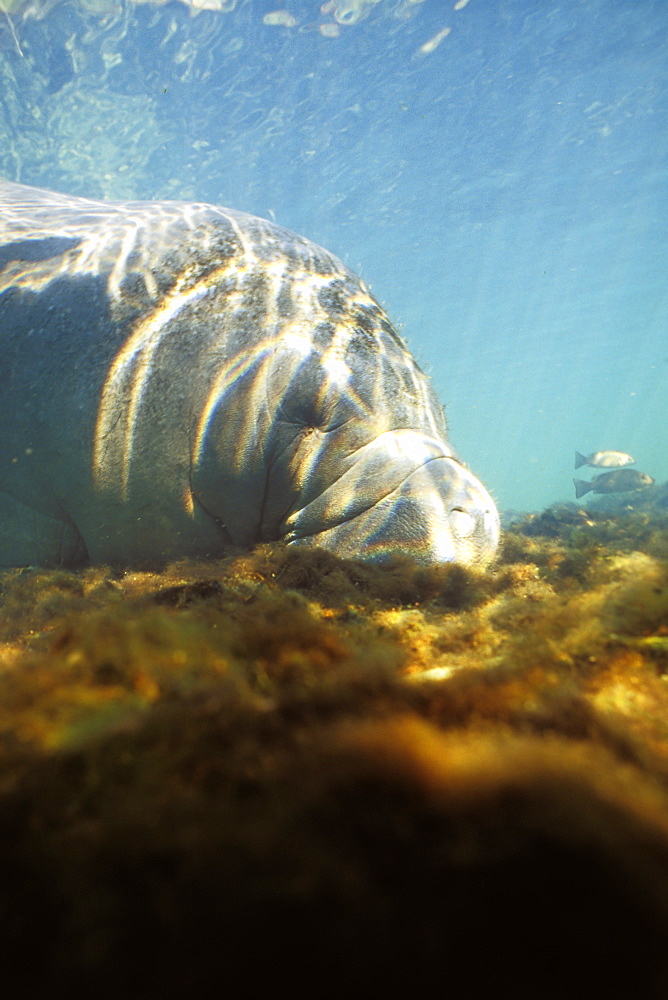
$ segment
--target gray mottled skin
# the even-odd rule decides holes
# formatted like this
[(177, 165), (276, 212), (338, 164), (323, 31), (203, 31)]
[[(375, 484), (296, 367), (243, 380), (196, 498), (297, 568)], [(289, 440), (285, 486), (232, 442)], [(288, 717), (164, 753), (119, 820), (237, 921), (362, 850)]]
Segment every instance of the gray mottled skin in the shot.
[(324, 546), (344, 556), (377, 559), (403, 552), (424, 563), (447, 561), (484, 566), (492, 558), (498, 542), (498, 516), (492, 499), (450, 448), (441, 409), (427, 381), (380, 307), (357, 277), (325, 250), (271, 223), (227, 209), (187, 203), (99, 203), (0, 181), (0, 565), (73, 565), (90, 561), (126, 566), (153, 566), (181, 556), (207, 557), (270, 539)]

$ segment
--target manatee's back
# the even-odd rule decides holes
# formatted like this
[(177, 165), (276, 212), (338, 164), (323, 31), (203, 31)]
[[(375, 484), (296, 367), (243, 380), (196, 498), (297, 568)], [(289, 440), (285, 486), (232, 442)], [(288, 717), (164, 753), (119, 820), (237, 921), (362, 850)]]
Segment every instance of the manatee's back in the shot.
[[(82, 524), (99, 520), (92, 493), (117, 517), (116, 544), (129, 537), (137, 512), (159, 503), (156, 524), (192, 490), (189, 504), (200, 502), (238, 545), (276, 536), (289, 512), (318, 494), (372, 436), (406, 426), (445, 440), (443, 414), (426, 380), (385, 315), (359, 279), (326, 250), (272, 223), (230, 210), (180, 202), (102, 203), (0, 181), (0, 325), (13, 332), (2, 344), (4, 362), (24, 376), (11, 385), (22, 416), (13, 411), (11, 432), (37, 454), (30, 442), (39, 436), (40, 482), (32, 490), (46, 496), (49, 477), (69, 517)], [(310, 433), (323, 436), (323, 448), (298, 447)]]
[[(115, 468), (95, 468), (105, 430), (99, 406), (109, 395), (104, 386), (129, 340), (162, 307), (185, 273), (196, 279), (199, 268), (188, 244), (199, 244), (194, 235), (212, 213), (207, 207), (161, 203), (102, 203), (0, 181), (0, 399), (0, 488), (44, 516), (73, 521), (84, 536), (90, 553), (96, 548), (87, 535), (88, 524), (110, 524), (109, 489), (115, 502), (124, 501), (123, 461)], [(169, 508), (182, 503), (183, 473), (188, 457), (183, 450), (183, 430), (161, 441), (159, 413), (154, 410), (155, 444), (165, 444), (163, 464), (146, 468), (152, 494), (160, 497), (166, 522), (175, 527)], [(126, 400), (117, 399), (116, 420), (121, 436), (134, 422)], [(185, 397), (172, 415), (171, 431), (184, 417)], [(119, 524), (114, 545), (123, 559), (122, 528)], [(136, 504), (127, 505), (127, 519), (136, 519)], [(108, 408), (103, 413), (108, 424), (115, 421)], [(132, 445), (131, 436), (125, 439), (126, 454)], [(202, 259), (199, 272), (211, 265)]]
[[(197, 259), (188, 258), (193, 233), (200, 232), (217, 216), (222, 220), (227, 216), (208, 205), (174, 202), (101, 202), (30, 187), (0, 179), (0, 269), (4, 268), (1, 279), (0, 290), (18, 279), (21, 286), (38, 288), (61, 275), (81, 276), (91, 274), (104, 276), (108, 282), (107, 289), (114, 300), (122, 297), (121, 285), (131, 278), (143, 280), (150, 298), (164, 293), (182, 271), (196, 269)], [(183, 240), (185, 253), (179, 253)], [(45, 267), (37, 266), (41, 260)]]

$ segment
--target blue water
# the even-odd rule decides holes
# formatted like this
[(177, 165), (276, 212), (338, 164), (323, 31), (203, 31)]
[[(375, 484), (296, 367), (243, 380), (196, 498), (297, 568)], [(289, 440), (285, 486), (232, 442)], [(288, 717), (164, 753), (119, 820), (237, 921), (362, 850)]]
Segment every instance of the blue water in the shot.
[[(184, 4), (98, 3), (95, 11), (73, 1), (59, 3), (41, 19), (13, 15), (20, 53), (6, 25), (0, 25), (0, 65), (10, 68), (24, 113), (11, 108), (12, 150), (0, 151), (0, 172), (19, 180), (94, 197), (203, 199), (264, 215), (327, 246), (363, 276), (398, 325), (445, 403), (453, 443), (505, 510), (537, 509), (573, 497), (573, 452), (608, 448), (632, 452), (640, 468), (662, 481), (668, 478), (668, 287), (668, 2), (662, 0), (473, 0), (457, 11), (450, 0), (423, 0), (408, 20), (391, 16), (397, 0), (379, 0), (366, 19), (340, 29), (339, 37), (322, 37), (317, 24), (332, 21), (314, 0), (247, 0), (230, 13), (206, 10), (193, 17)], [(263, 14), (281, 8), (289, 10), (299, 23), (292, 28), (263, 25)], [(420, 47), (447, 25), (452, 30), (430, 55), (416, 55)]]

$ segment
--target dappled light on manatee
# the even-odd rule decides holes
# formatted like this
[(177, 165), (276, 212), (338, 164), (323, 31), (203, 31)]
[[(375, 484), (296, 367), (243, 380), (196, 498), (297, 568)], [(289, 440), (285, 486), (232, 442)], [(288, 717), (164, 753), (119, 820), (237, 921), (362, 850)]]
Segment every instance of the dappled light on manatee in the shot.
[[(210, 205), (173, 202), (103, 203), (0, 181), (0, 330), (13, 333), (3, 344), (7, 381), (0, 462), (0, 565), (75, 565), (82, 562), (154, 568), (180, 556), (217, 556), (264, 541), (324, 547), (342, 556), (381, 561), (404, 554), (423, 564), (453, 562), (483, 567), (495, 558), (500, 522), (494, 501), (449, 445), (443, 412), (424, 374), (366, 286), (334, 256), (306, 239), (259, 218)], [(20, 335), (45, 338), (43, 352), (24, 354)], [(36, 442), (34, 426), (49, 429)]]

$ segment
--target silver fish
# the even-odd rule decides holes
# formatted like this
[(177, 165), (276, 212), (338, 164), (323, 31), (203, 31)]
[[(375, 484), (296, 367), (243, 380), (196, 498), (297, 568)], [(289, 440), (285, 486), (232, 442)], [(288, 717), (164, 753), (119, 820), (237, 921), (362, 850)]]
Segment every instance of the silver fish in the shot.
[(647, 474), (632, 469), (618, 469), (607, 473), (600, 474), (590, 482), (578, 479), (573, 479), (576, 492), (576, 498), (583, 496), (587, 493), (592, 492), (599, 494), (605, 494), (635, 491), (654, 484), (654, 479)]
[(575, 453), (575, 463), (574, 468), (577, 469), (584, 465), (593, 467), (604, 468), (621, 468), (630, 464), (634, 464), (635, 460), (631, 455), (619, 451), (608, 450), (595, 452), (585, 456), (577, 451)]

